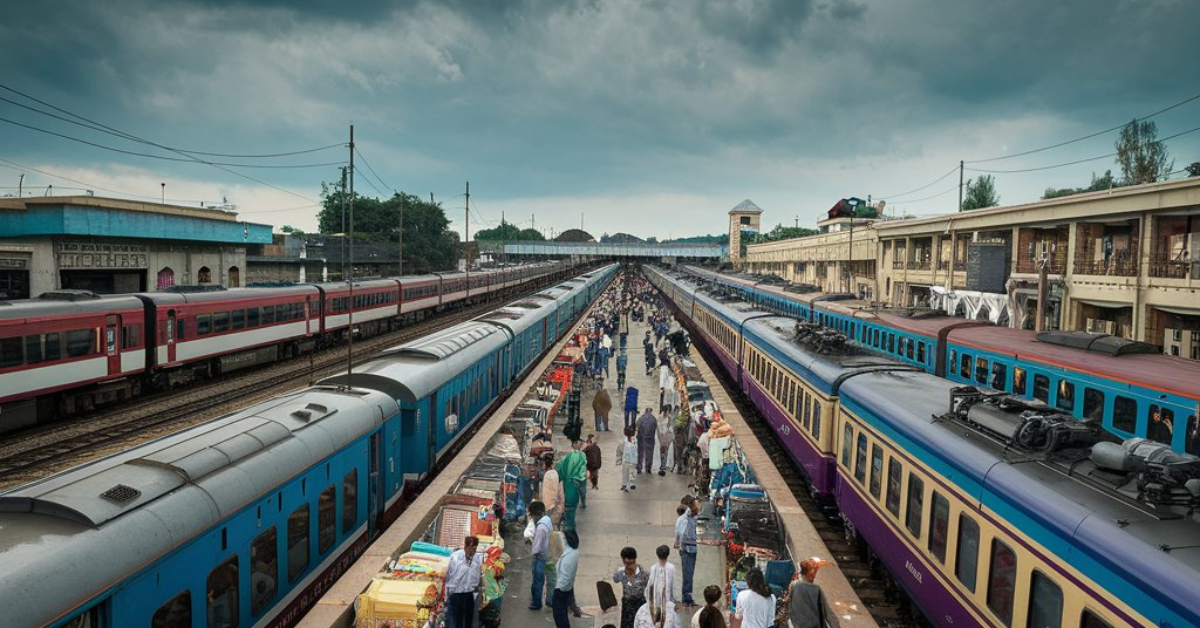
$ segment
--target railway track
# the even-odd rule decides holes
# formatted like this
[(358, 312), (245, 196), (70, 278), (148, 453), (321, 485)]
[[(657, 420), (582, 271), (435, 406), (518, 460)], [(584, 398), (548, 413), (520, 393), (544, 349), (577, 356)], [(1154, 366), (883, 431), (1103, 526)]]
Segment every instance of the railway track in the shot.
[[(40, 479), (64, 469), (124, 450), (135, 444), (170, 434), (266, 398), (283, 390), (307, 385), (346, 368), (346, 348), (343, 343), (295, 359), (237, 373), (188, 387), (144, 396), (129, 404), (52, 424), (33, 431), (20, 433), (0, 444), (0, 491)], [(372, 338), (355, 342), (353, 346), (354, 364), (359, 363), (388, 348), (470, 319), (492, 310), (497, 304), (519, 298), (510, 295), (441, 314)], [(519, 295), (533, 294), (556, 281), (545, 281)]]

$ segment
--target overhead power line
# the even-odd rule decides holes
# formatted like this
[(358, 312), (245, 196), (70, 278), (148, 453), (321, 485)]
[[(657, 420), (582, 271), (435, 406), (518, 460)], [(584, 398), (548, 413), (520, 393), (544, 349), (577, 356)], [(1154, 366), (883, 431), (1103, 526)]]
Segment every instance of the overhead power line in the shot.
[[(1077, 138), (1040, 148), (1007, 155), (975, 160), (965, 160), (964, 164), (976, 164), (1013, 158), (1037, 153), (1057, 148), (1102, 135), (1123, 128), (1127, 123), (1123, 123), (1118, 125)], [(1138, 121), (1144, 121), (1193, 101), (1200, 99), (1200, 93), (1186, 99), (1154, 112), (1134, 119)], [(1022, 172), (1025, 170), (1016, 170), (1015, 172)]]
[(958, 170), (958, 166), (955, 166), (944, 174), (933, 181), (915, 189), (899, 194), (887, 195), (876, 197), (882, 200), (886, 200), (890, 201), (896, 198), (914, 193), (928, 188), (943, 180)]
[[(1077, 160), (1044, 166), (1022, 169), (1001, 170), (969, 168), (963, 168), (967, 171), (1000, 174), (1022, 173), (1039, 171), (1052, 169), (1114, 157), (1119, 154), (1114, 152), (1108, 154)], [(1191, 129), (1156, 140), (1156, 142), (1162, 142), (1195, 132), (1200, 131), (1200, 127), (1196, 127)]]

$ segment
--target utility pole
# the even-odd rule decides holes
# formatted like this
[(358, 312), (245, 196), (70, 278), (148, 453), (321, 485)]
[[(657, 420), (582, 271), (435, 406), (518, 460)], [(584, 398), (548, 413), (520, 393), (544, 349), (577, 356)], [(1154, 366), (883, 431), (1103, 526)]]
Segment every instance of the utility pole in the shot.
[(796, 215), (794, 221), (795, 219), (795, 228), (798, 228), (798, 215)]
[(1048, 259), (1043, 255), (1039, 270), (1037, 290), (1037, 303), (1036, 310), (1035, 333), (1040, 333), (1044, 331), (1045, 311), (1045, 307), (1048, 296)]
[(20, 198), (23, 196), (23, 180), (26, 174), (22, 173), (19, 175), (18, 198)]
[(959, 189), (958, 210), (959, 212), (963, 211), (963, 180), (964, 162), (960, 159), (960, 174)]
[(397, 265), (396, 276), (400, 277), (404, 276), (404, 199), (400, 198), (400, 233), (397, 234), (400, 241), (400, 257)]
[(354, 153), (355, 149), (354, 138), (354, 126), (350, 124), (350, 134), (349, 151), (350, 155), (349, 170), (349, 190), (348, 209), (349, 215), (348, 220), (350, 239), (348, 246), (350, 259), (348, 280), (349, 294), (347, 329), (347, 385), (348, 387), (352, 366), (354, 289), (353, 282), (353, 243), (352, 236), (354, 228), (353, 200), (354, 194)]
[(464, 234), (464, 269), (467, 276), (467, 289), (469, 292), (469, 273), (470, 269), (469, 246), (469, 202), (470, 196), (469, 185), (469, 181), (466, 182), (465, 199)]
[(343, 265), (342, 280), (348, 280), (347, 249), (348, 234), (347, 229), (347, 213), (346, 209), (347, 193), (347, 170), (345, 166), (341, 166), (341, 192), (342, 226), (341, 231), (342, 235), (341, 250), (341, 254)]

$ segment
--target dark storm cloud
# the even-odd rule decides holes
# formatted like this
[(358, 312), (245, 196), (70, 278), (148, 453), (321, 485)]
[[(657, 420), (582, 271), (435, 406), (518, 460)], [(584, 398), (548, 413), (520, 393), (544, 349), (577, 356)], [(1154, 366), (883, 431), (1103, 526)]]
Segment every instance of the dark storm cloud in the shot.
[[(118, 1), (21, 3), (8, 8), (0, 29), (0, 81), (96, 119), (175, 146), (233, 152), (265, 152), (344, 141), (348, 124), (356, 123), (359, 146), (389, 185), (408, 190), (458, 190), (466, 178), (496, 198), (649, 193), (710, 195), (732, 204), (749, 195), (762, 204), (784, 198), (827, 207), (826, 198), (879, 188), (908, 189), (913, 178), (935, 177), (960, 158), (1033, 147), (1096, 130), (1187, 97), (1200, 83), (1192, 28), (1200, 21), (1200, 6), (1193, 0), (1006, 2), (915, 0), (869, 3), (850, 0), (737, 0), (693, 3), (658, 0), (393, 1), (349, 4), (310, 0), (245, 0), (221, 3)], [(82, 164), (120, 163), (183, 177), (220, 179), (226, 175), (201, 168), (121, 157), (0, 125), (0, 156)], [(271, 182), (312, 189), (331, 172), (279, 171)], [(56, 124), (0, 103), (0, 116), (47, 125)], [(1175, 132), (1195, 107), (1161, 119), (1160, 132)], [(1107, 151), (1112, 139), (1103, 138), (1087, 150)]]

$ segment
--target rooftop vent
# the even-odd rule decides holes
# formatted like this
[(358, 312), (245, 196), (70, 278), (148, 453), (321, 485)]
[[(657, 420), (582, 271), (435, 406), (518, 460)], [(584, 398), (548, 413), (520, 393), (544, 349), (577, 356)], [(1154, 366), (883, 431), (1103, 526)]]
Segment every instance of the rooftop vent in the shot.
[(141, 491), (129, 486), (122, 484), (118, 484), (104, 492), (99, 496), (117, 503), (127, 503), (141, 496)]

